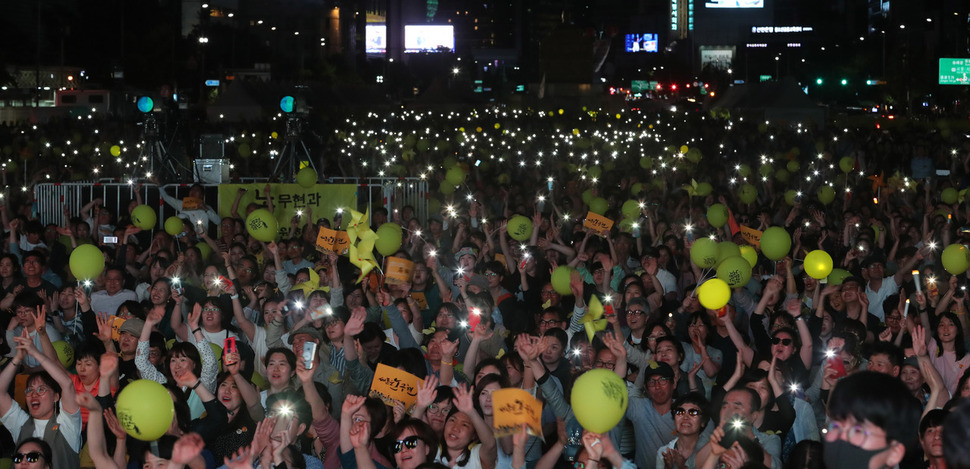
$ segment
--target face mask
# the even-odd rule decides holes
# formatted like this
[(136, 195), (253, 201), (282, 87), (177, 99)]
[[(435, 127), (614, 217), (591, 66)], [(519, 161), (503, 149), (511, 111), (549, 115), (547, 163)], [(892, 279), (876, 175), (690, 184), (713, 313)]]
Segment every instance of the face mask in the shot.
[(876, 455), (886, 450), (887, 448), (876, 450), (866, 450), (858, 447), (846, 441), (840, 439), (833, 442), (826, 442), (823, 451), (823, 457), (825, 464), (828, 469), (838, 469), (842, 468), (861, 469), (868, 468), (870, 460)]

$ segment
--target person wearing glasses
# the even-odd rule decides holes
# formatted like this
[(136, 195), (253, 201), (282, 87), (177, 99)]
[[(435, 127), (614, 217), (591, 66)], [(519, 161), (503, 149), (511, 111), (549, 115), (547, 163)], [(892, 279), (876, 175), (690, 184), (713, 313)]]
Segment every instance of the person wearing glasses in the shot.
[[(80, 409), (75, 400), (75, 389), (70, 377), (58, 361), (42, 354), (25, 331), (15, 339), (16, 354), (0, 374), (0, 422), (10, 433), (13, 439), (22, 444), (31, 438), (43, 438), (50, 446), (50, 453), (45, 454), (44, 461), (51, 467), (80, 467), (80, 458), (82, 422)], [(28, 355), (39, 363), (43, 370), (29, 375), (24, 393), (27, 412), (13, 399), (8, 390), (18, 370)], [(21, 464), (30, 459), (36, 459), (28, 455), (23, 457)], [(17, 467), (33, 467), (26, 464)]]
[(31, 437), (21, 442), (14, 453), (13, 457), (14, 469), (52, 469), (52, 451), (50, 445), (45, 441), (39, 438)]
[(900, 380), (884, 374), (870, 371), (860, 371), (839, 381), (832, 392), (828, 406), (828, 424), (823, 433), (823, 454), (826, 466), (830, 469), (853, 468), (851, 469), (895, 467), (903, 460), (907, 451), (917, 440), (921, 410), (920, 402), (913, 397)]
[(699, 450), (696, 456), (696, 460), (705, 462), (705, 467), (710, 467), (709, 458), (725, 460), (721, 457), (724, 451), (734, 446), (726, 443), (732, 440), (739, 442), (747, 439), (756, 443), (763, 457), (757, 461), (763, 463), (766, 467), (781, 468), (781, 453), (782, 443), (779, 435), (763, 433), (754, 426), (755, 422), (762, 418), (762, 402), (758, 392), (747, 387), (738, 387), (725, 394), (719, 412), (718, 426), (713, 430), (711, 440)]
[(704, 439), (702, 435), (709, 426), (710, 418), (710, 404), (703, 394), (696, 392), (691, 392), (676, 400), (673, 405), (672, 417), (674, 421), (677, 437), (657, 450), (655, 468), (674, 469), (692, 469), (696, 467), (695, 459), (697, 453), (704, 444), (697, 444)]

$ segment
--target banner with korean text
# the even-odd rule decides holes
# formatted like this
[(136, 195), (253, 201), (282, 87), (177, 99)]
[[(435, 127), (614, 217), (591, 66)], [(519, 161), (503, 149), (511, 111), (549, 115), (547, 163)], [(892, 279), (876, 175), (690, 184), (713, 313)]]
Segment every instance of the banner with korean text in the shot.
[[(353, 184), (318, 184), (308, 188), (295, 184), (269, 184), (269, 192), (275, 215), (279, 224), (282, 238), (289, 238), (292, 218), (300, 213), (300, 226), (305, 227), (308, 215), (312, 218), (312, 224), (322, 217), (332, 221), (337, 210), (357, 209), (357, 186)], [(254, 184), (219, 184), (219, 203), (218, 212), (221, 217), (231, 217), (231, 208), (240, 188), (246, 190), (239, 202), (238, 213), (244, 217), (247, 206), (252, 202), (265, 207), (267, 201), (265, 191), (267, 184), (252, 183)]]

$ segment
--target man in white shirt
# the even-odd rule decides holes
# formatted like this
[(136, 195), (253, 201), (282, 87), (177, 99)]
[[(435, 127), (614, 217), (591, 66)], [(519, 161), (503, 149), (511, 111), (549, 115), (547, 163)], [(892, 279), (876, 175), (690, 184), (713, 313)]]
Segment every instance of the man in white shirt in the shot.
[(135, 292), (124, 288), (124, 272), (120, 267), (112, 266), (106, 267), (104, 275), (105, 281), (105, 289), (93, 292), (91, 296), (91, 306), (93, 311), (97, 313), (106, 313), (110, 315), (115, 315), (121, 304), (128, 300), (139, 301)]

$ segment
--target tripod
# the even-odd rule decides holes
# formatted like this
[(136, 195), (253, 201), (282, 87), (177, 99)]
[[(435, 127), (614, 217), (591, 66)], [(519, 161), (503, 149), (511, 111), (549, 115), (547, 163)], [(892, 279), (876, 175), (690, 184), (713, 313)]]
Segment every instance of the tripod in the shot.
[[(305, 160), (315, 171), (316, 169), (307, 147), (301, 137), (303, 125), (303, 118), (298, 115), (288, 115), (286, 123), (286, 133), (284, 147), (280, 153), (273, 171), (271, 179), (277, 179), (291, 182), (295, 180), (295, 175), (300, 168), (299, 163)], [(285, 178), (282, 176), (281, 171), (285, 171)]]
[(148, 113), (145, 117), (143, 139), (145, 142), (139, 157), (139, 162), (148, 162), (148, 170), (151, 175), (157, 175), (160, 181), (176, 181), (179, 177), (179, 172), (174, 161), (170, 156), (164, 145), (159, 137), (159, 130), (156, 117)]

